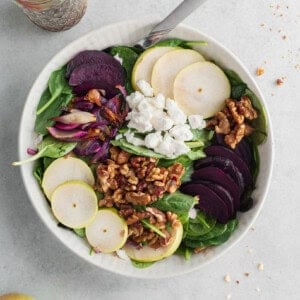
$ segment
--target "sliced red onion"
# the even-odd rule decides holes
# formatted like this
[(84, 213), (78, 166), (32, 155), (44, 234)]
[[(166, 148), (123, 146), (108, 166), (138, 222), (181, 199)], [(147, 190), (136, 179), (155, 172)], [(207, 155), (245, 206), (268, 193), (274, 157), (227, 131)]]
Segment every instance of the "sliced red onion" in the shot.
[(70, 113), (68, 114), (62, 115), (58, 117), (54, 117), (53, 120), (61, 123), (68, 124), (75, 124), (73, 123), (79, 124), (83, 124), (87, 123), (94, 122), (96, 121), (96, 117), (94, 114), (87, 112), (75, 109), (72, 109)]
[(104, 141), (101, 147), (96, 154), (92, 157), (91, 162), (91, 163), (95, 163), (101, 161), (103, 161), (108, 157), (109, 147), (110, 140)]
[(56, 122), (54, 126), (58, 129), (67, 131), (72, 130), (80, 126), (80, 124), (66, 124), (58, 122)]
[(84, 111), (91, 112), (93, 110), (94, 106), (94, 104), (88, 101), (84, 100), (80, 101), (79, 101), (75, 103), (74, 104), (74, 108), (77, 109)]
[(51, 136), (52, 136), (57, 139), (62, 141), (66, 141), (75, 142), (82, 141), (83, 139), (87, 134), (87, 132), (79, 129), (76, 129), (67, 131), (58, 129), (54, 127), (48, 127), (47, 129)]
[(77, 144), (76, 149), (75, 147), (74, 152), (78, 155), (83, 156), (87, 156), (96, 153), (100, 150), (101, 150), (102, 142), (101, 144), (100, 140), (90, 140), (88, 141), (82, 142)]
[(128, 95), (126, 90), (124, 86), (120, 85), (116, 85), (116, 88), (120, 91), (124, 98), (125, 97), (126, 99), (127, 95)]
[(30, 155), (34, 155), (38, 153), (38, 151), (34, 149), (30, 148), (27, 148), (27, 154)]

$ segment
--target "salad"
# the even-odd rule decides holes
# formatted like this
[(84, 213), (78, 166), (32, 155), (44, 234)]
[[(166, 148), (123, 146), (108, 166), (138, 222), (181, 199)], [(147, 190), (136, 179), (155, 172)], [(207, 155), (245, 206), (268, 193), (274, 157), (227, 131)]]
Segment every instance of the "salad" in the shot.
[(28, 149), (29, 159), (12, 164), (17, 165), (34, 161), (33, 174), (41, 188), (60, 227), (73, 231), (91, 247), (91, 253), (111, 253), (131, 261), (134, 266), (142, 268), (173, 255), (182, 255), (185, 259), (226, 242), (238, 225), (238, 214), (251, 209), (253, 202), (252, 194), (259, 170), (258, 145), (264, 142), (267, 136), (267, 123), (263, 106), (256, 96), (233, 70), (223, 69), (214, 62), (208, 61), (193, 47), (206, 42), (167, 39), (146, 50), (135, 47), (116, 46), (103, 50), (86, 50), (79, 53), (66, 64), (52, 73), (36, 109), (35, 131), (41, 140), (35, 147)]

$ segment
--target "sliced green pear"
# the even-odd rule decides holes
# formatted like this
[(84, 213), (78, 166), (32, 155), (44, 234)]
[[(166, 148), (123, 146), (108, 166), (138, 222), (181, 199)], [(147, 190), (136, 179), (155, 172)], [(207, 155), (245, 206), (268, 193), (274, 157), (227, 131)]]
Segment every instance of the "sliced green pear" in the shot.
[(126, 223), (124, 219), (120, 217), (115, 209), (100, 209), (97, 214), (94, 220), (90, 225), (86, 227), (86, 237), (90, 245), (98, 250), (103, 253), (110, 253), (122, 248), (126, 241), (128, 236), (128, 228)]
[(225, 98), (230, 97), (231, 89), (230, 83), (223, 70), (213, 63), (209, 62), (199, 62), (188, 66), (180, 71), (177, 75), (174, 82), (174, 99), (183, 111), (188, 115), (199, 114), (206, 118), (212, 117), (217, 112), (223, 109)]
[(178, 49), (177, 47), (154, 47), (148, 49), (141, 54), (137, 60), (133, 68), (132, 73), (132, 85), (135, 90), (139, 90), (136, 83), (140, 80), (144, 80), (149, 83), (151, 82), (151, 76), (153, 67), (158, 58), (159, 58), (166, 53)]
[(75, 180), (80, 180), (85, 182), (90, 185), (94, 185), (95, 182), (93, 174), (91, 170), (87, 164), (81, 160), (77, 158), (71, 157), (63, 157), (59, 158), (52, 162), (46, 170), (43, 177), (42, 183), (42, 187), (48, 199), (50, 200), (52, 194), (56, 187), (66, 181)]
[(0, 300), (34, 300), (34, 298), (28, 295), (19, 293), (9, 293), (11, 294), (0, 295)]
[(181, 49), (172, 51), (165, 54), (157, 60), (153, 67), (151, 78), (151, 84), (155, 95), (161, 93), (167, 98), (173, 98), (173, 86), (175, 78), (179, 71), (185, 67), (189, 65), (200, 61), (204, 61), (203, 56), (198, 52), (194, 50), (188, 49)]
[(86, 227), (88, 225), (93, 221), (97, 213), (98, 209), (98, 202), (96, 194), (92, 187), (83, 181), (75, 180), (65, 182), (57, 187), (52, 194), (51, 199), (51, 204), (52, 212), (59, 222), (68, 227), (75, 229)]
[(166, 247), (162, 247), (155, 249), (148, 246), (144, 246), (140, 249), (136, 248), (134, 245), (126, 244), (123, 249), (127, 252), (126, 253), (131, 259), (142, 262), (152, 262), (160, 260), (167, 257), (171, 255), (176, 251), (180, 244), (182, 240), (183, 232), (183, 228), (181, 222), (180, 225), (176, 228), (172, 230), (170, 243)]

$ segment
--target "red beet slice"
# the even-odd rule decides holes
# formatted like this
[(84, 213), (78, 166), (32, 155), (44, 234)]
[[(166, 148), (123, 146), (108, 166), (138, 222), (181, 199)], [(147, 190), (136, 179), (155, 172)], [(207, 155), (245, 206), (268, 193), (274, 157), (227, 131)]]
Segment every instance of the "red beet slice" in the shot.
[(202, 210), (209, 215), (217, 219), (218, 222), (223, 223), (227, 223), (229, 219), (229, 215), (227, 206), (223, 200), (213, 191), (208, 187), (201, 183), (191, 183), (182, 187), (182, 192), (193, 196), (199, 196), (199, 203), (195, 206)]
[(85, 64), (81, 65), (74, 69), (70, 76), (69, 81), (69, 85), (73, 87), (73, 91), (78, 95), (82, 95), (88, 92), (91, 88), (101, 89), (105, 90), (107, 98), (110, 98), (116, 95), (119, 91), (115, 86), (124, 84), (124, 72), (122, 68), (116, 68), (115, 66), (104, 64), (98, 63), (96, 64)]
[(230, 159), (219, 156), (210, 156), (202, 159), (197, 160), (194, 165), (194, 168), (197, 169), (210, 166), (215, 167), (217, 167), (223, 171), (227, 174), (236, 182), (239, 187), (240, 193), (243, 193), (245, 186), (244, 180), (243, 176), (239, 170), (238, 170)]
[(228, 209), (229, 216), (230, 218), (234, 217), (238, 208), (239, 204), (240, 203), (234, 203), (234, 199), (227, 189), (224, 188), (220, 185), (212, 182), (206, 181), (196, 181), (208, 187), (213, 191), (225, 202)]
[(121, 64), (112, 56), (108, 54), (105, 52), (97, 50), (86, 50), (79, 53), (68, 63), (66, 73), (66, 77), (69, 78), (74, 69), (84, 64), (97, 64), (99, 63), (113, 66), (117, 68), (121, 68)]
[(195, 171), (192, 175), (192, 179), (197, 181), (198, 180), (203, 180), (212, 182), (221, 185), (224, 189), (228, 190), (234, 199), (234, 204), (235, 202), (236, 207), (239, 207), (240, 199), (240, 194), (238, 185), (234, 182), (232, 178), (220, 169), (216, 167), (208, 167), (200, 169), (199, 169)]
[(245, 187), (250, 189), (253, 188), (253, 181), (251, 173), (249, 168), (245, 162), (240, 158), (240, 156), (233, 151), (223, 146), (218, 145), (214, 145), (206, 148), (204, 150), (207, 156), (220, 156), (226, 158), (227, 158), (232, 161), (236, 168), (240, 171), (243, 176), (245, 184)]

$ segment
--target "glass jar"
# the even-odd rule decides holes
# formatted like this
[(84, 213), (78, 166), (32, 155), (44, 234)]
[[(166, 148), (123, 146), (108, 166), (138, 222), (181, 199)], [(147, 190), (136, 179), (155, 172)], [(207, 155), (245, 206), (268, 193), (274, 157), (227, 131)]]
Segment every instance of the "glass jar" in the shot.
[(85, 13), (87, 5), (87, 0), (15, 0), (23, 9), (25, 13), (32, 22), (44, 29), (51, 31), (61, 31), (69, 29), (79, 22)]

